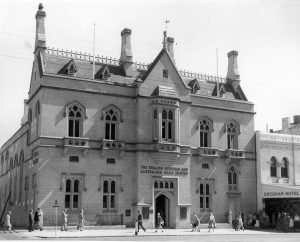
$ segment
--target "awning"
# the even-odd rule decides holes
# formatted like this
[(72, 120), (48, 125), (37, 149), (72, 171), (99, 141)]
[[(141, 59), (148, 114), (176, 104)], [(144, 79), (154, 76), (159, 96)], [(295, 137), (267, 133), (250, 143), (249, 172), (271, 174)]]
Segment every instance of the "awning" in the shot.
[(283, 184), (278, 185), (268, 184), (262, 184), (262, 198), (300, 198), (300, 186), (283, 185)]

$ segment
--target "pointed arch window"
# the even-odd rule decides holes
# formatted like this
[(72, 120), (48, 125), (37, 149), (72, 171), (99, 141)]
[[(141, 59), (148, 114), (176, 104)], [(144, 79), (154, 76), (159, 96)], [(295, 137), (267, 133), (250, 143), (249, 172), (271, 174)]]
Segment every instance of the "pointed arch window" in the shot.
[(39, 125), (40, 119), (39, 121), (40, 117), (40, 103), (41, 102), (37, 101), (35, 109), (36, 125), (36, 134), (38, 137), (39, 131)]
[(23, 186), (22, 188), (23, 184), (23, 166), (24, 158), (24, 154), (23, 149), (20, 154), (19, 162), (21, 167), (20, 166), (19, 181), (19, 202), (23, 201), (22, 200), (22, 192)]
[(281, 177), (284, 178), (288, 178), (288, 161), (286, 157), (284, 157), (282, 161), (281, 172)]
[(68, 107), (68, 126), (68, 136), (71, 137), (82, 137), (83, 133), (83, 118), (84, 114), (83, 107), (82, 107), (78, 104), (74, 104)]
[(158, 120), (158, 112), (156, 108), (153, 111), (153, 138), (154, 140), (158, 140), (158, 125), (159, 127)]
[(81, 183), (79, 179), (77, 178), (68, 177), (65, 181), (65, 208), (72, 210), (78, 210), (80, 206), (79, 201), (80, 201), (81, 191), (81, 186), (80, 188)]
[(105, 139), (111, 140), (115, 140), (117, 139), (118, 131), (119, 115), (119, 113), (115, 108), (111, 107), (112, 108), (108, 108), (105, 112)]
[(228, 174), (228, 190), (231, 191), (236, 191), (238, 190), (237, 177), (237, 173), (233, 166), (232, 165), (229, 169)]
[(200, 188), (197, 192), (200, 190), (200, 209), (210, 209), (211, 205), (212, 196), (211, 192), (212, 182), (208, 180), (204, 180), (206, 181), (201, 180), (199, 183), (199, 188)]
[(227, 148), (230, 149), (238, 149), (238, 141), (239, 125), (235, 121), (231, 121), (226, 124), (227, 140)]
[(174, 110), (170, 110), (164, 109), (162, 111), (162, 123), (161, 127), (162, 131), (162, 140), (169, 141), (174, 141)]
[(202, 119), (199, 124), (200, 128), (200, 147), (211, 147), (211, 138), (212, 126), (211, 122), (207, 119)]
[(114, 179), (108, 178), (103, 181), (103, 209), (108, 210), (115, 210), (116, 208), (117, 190), (117, 181)]
[(271, 157), (270, 166), (270, 176), (273, 177), (277, 177), (277, 159), (275, 157)]
[(1, 175), (5, 174), (4, 173), (4, 156), (2, 153), (1, 158)]

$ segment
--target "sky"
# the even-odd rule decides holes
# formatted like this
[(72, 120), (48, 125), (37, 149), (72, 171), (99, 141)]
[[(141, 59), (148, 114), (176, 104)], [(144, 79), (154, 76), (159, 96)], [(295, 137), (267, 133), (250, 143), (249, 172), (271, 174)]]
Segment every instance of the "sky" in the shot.
[(240, 84), (249, 101), (255, 103), (255, 130), (266, 131), (266, 127), (277, 130), (281, 128), (281, 118), (300, 115), (300, 81), (298, 69), (300, 65), (300, 1), (296, 0), (166, 0), (96, 0), (67, 0), (0, 0), (0, 146), (5, 142), (19, 129), (24, 107), (24, 101), (28, 96), (33, 58), (33, 51), (35, 35), (35, 15), (39, 3), (42, 2), (47, 15), (45, 23), (47, 46), (56, 48), (81, 52), (92, 53), (94, 25), (95, 24), (95, 40), (96, 54), (112, 57), (119, 58), (121, 49), (121, 38), (120, 33), (124, 27), (132, 29), (131, 43), (134, 61), (145, 63), (151, 63), (162, 49), (163, 32), (166, 28), (165, 20), (169, 20), (167, 27), (168, 36), (174, 37), (175, 41), (174, 49), (177, 68), (214, 75), (217, 73), (216, 48), (218, 52), (218, 75), (225, 77), (227, 72), (227, 53), (232, 50), (238, 50), (238, 62), (241, 79)]

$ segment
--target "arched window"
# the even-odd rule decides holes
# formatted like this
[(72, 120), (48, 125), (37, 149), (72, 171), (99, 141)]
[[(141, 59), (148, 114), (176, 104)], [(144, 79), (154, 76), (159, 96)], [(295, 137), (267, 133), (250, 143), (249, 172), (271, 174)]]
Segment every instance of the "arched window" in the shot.
[(163, 188), (163, 182), (160, 182), (160, 188)]
[(226, 124), (227, 140), (227, 148), (230, 149), (238, 149), (238, 138), (239, 128), (238, 124), (234, 121), (230, 121), (230, 122)]
[(169, 188), (169, 185), (167, 181), (165, 183), (165, 188)]
[(20, 156), (19, 161), (21, 168), (20, 166), (20, 171), (19, 186), (19, 202), (23, 201), (22, 200), (22, 196), (23, 186), (22, 188), (23, 182), (23, 166), (24, 158), (24, 154), (23, 149), (20, 153)]
[(9, 165), (9, 170), (12, 170), (14, 167), (13, 157), (12, 159), (11, 157)]
[(7, 172), (9, 169), (9, 151), (6, 151), (5, 158), (5, 170), (6, 168), (5, 172)]
[(15, 154), (14, 165), (14, 167), (17, 167), (19, 165), (18, 160), (18, 154)]
[(158, 184), (156, 180), (154, 183), (154, 188), (158, 188)]
[(206, 119), (202, 119), (199, 124), (200, 128), (200, 147), (211, 147), (211, 123)]
[(36, 124), (36, 134), (38, 137), (39, 131), (39, 125), (40, 119), (39, 121), (40, 113), (40, 103), (41, 102), (37, 101), (35, 109)]
[(69, 131), (68, 136), (71, 137), (82, 137), (83, 130), (83, 120), (84, 112), (83, 107), (82, 107), (78, 104), (74, 104), (68, 107), (68, 119), (69, 117), (68, 126), (69, 124), (68, 131)]
[(277, 177), (277, 159), (275, 157), (271, 157), (270, 166), (270, 173), (271, 177)]
[(170, 182), (170, 189), (173, 189), (174, 187), (173, 182)]
[(234, 168), (235, 167), (231, 166), (228, 172), (228, 190), (231, 191), (236, 191), (238, 190), (237, 177), (237, 173)]
[(154, 109), (153, 114), (153, 139), (156, 140), (158, 139), (158, 113), (157, 109)]
[(116, 202), (117, 192), (116, 187), (117, 189), (117, 184), (115, 180), (107, 179), (109, 180), (104, 180), (103, 185), (103, 208), (107, 210), (112, 210), (116, 209)]
[(33, 110), (29, 109), (28, 114), (28, 123), (31, 124), (32, 120), (32, 111)]
[(284, 157), (282, 161), (281, 172), (281, 177), (284, 178), (288, 178), (288, 161), (286, 157)]
[(115, 108), (111, 107), (112, 108), (108, 108), (105, 112), (105, 139), (112, 140), (116, 140), (117, 138), (117, 130), (119, 119), (119, 113)]
[(162, 112), (162, 127), (161, 125), (162, 131), (162, 140), (169, 141), (173, 141), (174, 139), (174, 112), (173, 110), (169, 110), (163, 109)]
[(67, 178), (65, 182), (65, 208), (67, 208), (73, 210), (77, 210), (79, 207), (80, 190), (80, 180), (75, 178)]
[(210, 186), (209, 181), (200, 181), (200, 185), (199, 183), (200, 189), (200, 209), (209, 209), (210, 207), (211, 199)]

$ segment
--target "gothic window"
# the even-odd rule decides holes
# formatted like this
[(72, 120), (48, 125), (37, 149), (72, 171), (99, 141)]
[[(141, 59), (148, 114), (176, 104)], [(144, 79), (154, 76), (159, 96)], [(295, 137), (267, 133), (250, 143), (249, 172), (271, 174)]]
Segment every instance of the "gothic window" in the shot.
[(200, 195), (200, 209), (210, 209), (211, 207), (211, 196), (212, 196), (211, 192), (212, 188), (211, 190), (212, 183), (209, 181), (200, 181), (199, 185)]
[(80, 206), (81, 192), (81, 182), (79, 178), (67, 177), (65, 181), (65, 208), (72, 210), (78, 210)]
[(7, 151), (5, 155), (5, 164), (6, 162), (5, 168), (6, 168), (5, 172), (7, 172), (9, 169), (9, 152)]
[(271, 177), (277, 177), (277, 159), (274, 157), (272, 157), (270, 163), (270, 173)]
[(287, 158), (284, 157), (282, 161), (281, 172), (281, 177), (284, 178), (288, 178), (288, 162)]
[(19, 187), (19, 202), (23, 201), (22, 200), (22, 191), (23, 187), (22, 189), (23, 182), (22, 184), (23, 180), (23, 167), (24, 157), (24, 153), (25, 152), (21, 151), (19, 161), (21, 167), (20, 168), (20, 174), (19, 172), (20, 176), (19, 181), (20, 182)]
[(117, 130), (119, 119), (119, 114), (117, 110), (114, 109), (116, 108), (111, 107), (105, 111), (105, 139), (112, 140), (116, 140), (117, 138)]
[(199, 125), (200, 127), (200, 147), (211, 147), (211, 123), (206, 119), (202, 119), (204, 120), (201, 120)]
[(227, 148), (230, 149), (238, 149), (238, 128), (239, 128), (237, 123), (233, 121), (232, 121), (228, 123), (227, 123), (226, 127), (227, 137)]
[(158, 113), (157, 109), (154, 109), (153, 114), (153, 139), (156, 140), (158, 139)]
[(28, 123), (31, 124), (32, 120), (32, 111), (33, 110), (29, 109), (28, 114)]
[(105, 178), (103, 182), (103, 209), (108, 210), (116, 210), (117, 194), (117, 183), (116, 179), (110, 178)]
[(35, 112), (36, 122), (36, 134), (38, 137), (39, 128), (39, 124), (40, 110), (40, 104), (39, 100), (36, 104)]
[(163, 76), (164, 78), (168, 78), (168, 70), (164, 69), (163, 70)]
[(154, 183), (154, 188), (158, 188), (158, 184), (156, 180)]
[(231, 191), (236, 191), (238, 190), (237, 177), (237, 173), (233, 166), (231, 166), (228, 172), (228, 190)]
[(68, 107), (68, 136), (71, 137), (82, 137), (83, 131), (83, 122), (84, 112), (83, 108), (79, 105), (77, 104), (73, 104)]
[(171, 143), (174, 139), (174, 111), (172, 110), (163, 109), (162, 112), (162, 127), (161, 125), (162, 133), (162, 140), (169, 141), (171, 141)]

